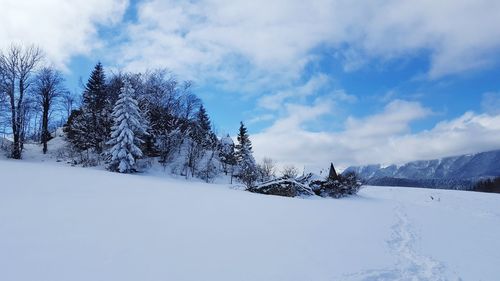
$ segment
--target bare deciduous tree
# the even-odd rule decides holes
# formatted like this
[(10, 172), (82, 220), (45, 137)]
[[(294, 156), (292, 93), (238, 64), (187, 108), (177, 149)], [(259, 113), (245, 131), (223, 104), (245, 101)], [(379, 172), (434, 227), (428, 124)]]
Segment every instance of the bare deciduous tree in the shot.
[(7, 115), (8, 111), (8, 103), (7, 94), (8, 86), (4, 69), (0, 66), (0, 132), (2, 135), (0, 138), (0, 148), (5, 148), (4, 145), (4, 140), (6, 133), (7, 135), (8, 119)]
[(42, 68), (36, 77), (33, 91), (37, 102), (42, 111), (41, 138), (41, 142), (43, 145), (43, 153), (47, 153), (47, 143), (50, 138), (49, 125), (49, 114), (57, 97), (61, 96), (66, 91), (64, 88), (62, 75), (58, 71), (51, 67)]
[(25, 123), (24, 101), (26, 93), (30, 86), (32, 75), (42, 58), (42, 53), (40, 49), (34, 46), (24, 47), (17, 45), (13, 45), (6, 51), (0, 53), (0, 67), (3, 71), (7, 90), (5, 92), (9, 99), (11, 115), (11, 126), (13, 138), (13, 143), (11, 153), (11, 157), (15, 159), (21, 159), (23, 144), (23, 134)]
[(61, 94), (61, 99), (60, 103), (65, 114), (65, 119), (67, 120), (71, 114), (72, 111), (75, 107), (77, 102), (76, 95), (69, 91), (63, 91)]
[(274, 161), (270, 158), (264, 158), (260, 164), (258, 166), (259, 171), (261, 179), (261, 181), (267, 181), (272, 179), (276, 177), (276, 165)]
[(292, 165), (290, 165), (283, 167), (283, 169), (281, 171), (283, 177), (291, 178), (293, 179), (297, 178), (299, 172), (297, 168), (296, 167)]

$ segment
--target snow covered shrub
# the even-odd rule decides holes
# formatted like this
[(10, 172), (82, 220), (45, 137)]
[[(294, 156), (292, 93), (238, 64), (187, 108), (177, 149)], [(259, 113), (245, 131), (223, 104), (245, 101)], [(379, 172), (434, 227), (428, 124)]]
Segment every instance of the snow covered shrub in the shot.
[(88, 149), (83, 151), (79, 151), (77, 160), (75, 164), (80, 164), (84, 167), (91, 167), (100, 165), (102, 161), (103, 160), (101, 155), (95, 152), (94, 149), (90, 148)]
[(136, 167), (137, 171), (144, 171), (149, 169), (153, 166), (154, 158), (143, 158), (139, 159), (136, 159)]
[(73, 164), (75, 157), (76, 159), (78, 152), (72, 145), (68, 144), (67, 145), (63, 145), (63, 146), (56, 149), (52, 154), (56, 157), (57, 161), (68, 161)]
[(239, 170), (237, 176), (237, 177), (241, 183), (242, 182), (247, 188), (248, 189), (254, 186), (254, 185), (258, 178), (258, 172), (256, 168), (256, 166), (245, 163), (239, 168)]
[(360, 189), (362, 185), (356, 174), (352, 172), (347, 173), (342, 175), (337, 175), (336, 178), (327, 178), (326, 181), (318, 181), (314, 182), (312, 187), (315, 193), (320, 196), (325, 197), (339, 198), (347, 196), (356, 194)]
[(275, 179), (263, 183), (254, 187), (246, 189), (251, 192), (269, 195), (273, 195), (289, 197), (303, 196), (307, 196), (314, 195), (314, 193), (310, 187), (299, 182), (292, 178), (286, 177), (283, 177)]
[(0, 137), (0, 152), (5, 153), (6, 157), (7, 156), (10, 154), (11, 150), (12, 142), (7, 139), (3, 137)]

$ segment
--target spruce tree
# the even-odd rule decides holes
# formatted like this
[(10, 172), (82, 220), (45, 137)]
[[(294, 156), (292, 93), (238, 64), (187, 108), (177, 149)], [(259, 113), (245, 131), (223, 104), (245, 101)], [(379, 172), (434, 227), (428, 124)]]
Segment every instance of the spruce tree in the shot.
[(328, 180), (338, 180), (338, 178), (339, 178), (337, 173), (333, 165), (333, 163), (331, 163), (329, 171)]
[(88, 107), (90, 111), (98, 112), (103, 109), (105, 105), (106, 95), (105, 75), (104, 70), (102, 65), (99, 61), (94, 68), (88, 81), (85, 86), (83, 97), (83, 104)]
[(241, 121), (239, 131), (237, 138), (238, 142), (236, 146), (236, 159), (238, 167), (238, 177), (248, 188), (253, 185), (257, 178), (257, 170), (255, 160), (253, 156), (252, 147), (251, 142), (248, 135), (247, 129)]
[(83, 94), (83, 98), (82, 111), (84, 111), (86, 117), (81, 124), (88, 133), (87, 137), (92, 145), (91, 146), (98, 152), (102, 151), (103, 144), (109, 134), (111, 125), (111, 119), (106, 90), (105, 74), (101, 63), (99, 62), (95, 67), (85, 87)]
[(68, 139), (73, 145), (76, 148), (81, 151), (83, 151), (91, 148), (93, 144), (88, 136), (92, 134), (89, 130), (88, 122), (91, 118), (90, 114), (85, 112), (82, 110), (73, 110), (68, 118), (67, 122), (64, 128), (64, 130)]
[(249, 160), (253, 160), (253, 161), (255, 165), (255, 160), (253, 159), (252, 146), (251, 142), (248, 135), (247, 129), (243, 123), (244, 122), (240, 122), (240, 126), (238, 136), (237, 134), (237, 138), (238, 144), (235, 146), (236, 150), (236, 158), (238, 163), (240, 163), (246, 159)]
[(192, 139), (204, 149), (206, 149), (210, 147), (214, 140), (213, 140), (211, 128), (211, 123), (205, 108), (201, 105), (196, 115), (195, 123), (191, 135)]
[(135, 160), (143, 155), (141, 150), (137, 145), (143, 141), (138, 136), (141, 134), (146, 134), (146, 127), (139, 111), (138, 103), (133, 97), (134, 91), (128, 80), (124, 80), (122, 89), (112, 113), (114, 120), (114, 124), (112, 128), (111, 138), (108, 144), (112, 145), (110, 152), (111, 160), (108, 166), (109, 170), (117, 171), (121, 173), (128, 173), (136, 171), (136, 164)]
[(192, 177), (194, 176), (200, 163), (199, 163), (204, 157), (207, 151), (214, 149), (212, 149), (216, 142), (212, 136), (211, 125), (210, 120), (203, 105), (200, 105), (199, 109), (190, 125), (189, 134), (189, 146), (187, 150), (186, 159), (186, 166), (190, 169)]

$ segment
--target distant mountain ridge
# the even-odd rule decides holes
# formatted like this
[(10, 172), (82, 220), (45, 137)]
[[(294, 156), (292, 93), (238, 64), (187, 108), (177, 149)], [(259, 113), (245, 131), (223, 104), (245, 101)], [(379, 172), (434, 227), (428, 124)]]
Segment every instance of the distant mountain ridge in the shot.
[(374, 185), (406, 186), (436, 188), (459, 189), (466, 190), (472, 188), (473, 184), (482, 179), (496, 177), (500, 176), (500, 150), (442, 158), (441, 159), (412, 161), (400, 166), (392, 165), (385, 167), (379, 164), (362, 166), (351, 166), (343, 172), (356, 172), (367, 184)]

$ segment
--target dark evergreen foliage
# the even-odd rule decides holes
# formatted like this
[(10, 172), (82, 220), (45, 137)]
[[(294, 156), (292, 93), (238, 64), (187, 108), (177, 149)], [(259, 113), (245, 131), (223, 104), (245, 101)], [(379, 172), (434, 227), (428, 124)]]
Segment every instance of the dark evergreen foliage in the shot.
[(338, 180), (338, 175), (333, 165), (333, 163), (331, 163), (329, 171), (328, 179), (331, 180)]
[(112, 108), (112, 104), (107, 94), (106, 80), (104, 71), (101, 63), (99, 62), (95, 67), (85, 87), (83, 94), (82, 107), (85, 114), (81, 115), (82, 118), (79, 121), (78, 127), (80, 127), (80, 131), (86, 133), (90, 147), (94, 149), (98, 153), (102, 152), (104, 144), (108, 139), (111, 131), (112, 121), (111, 114)]
[[(209, 170), (213, 170), (213, 167), (201, 167), (200, 160), (207, 156), (206, 154), (208, 150), (212, 154), (216, 149), (217, 139), (213, 133), (212, 133), (210, 120), (203, 105), (200, 106), (192, 121), (188, 124), (190, 125), (188, 137), (188, 146), (186, 158), (187, 158), (187, 167), (190, 171), (191, 175), (199, 174), (203, 179), (208, 181), (210, 177), (208, 174)], [(208, 157), (213, 157), (213, 154)], [(199, 168), (204, 171), (199, 171)], [(206, 163), (210, 166), (212, 164)]]
[(211, 123), (205, 108), (201, 105), (196, 115), (196, 119), (194, 121), (192, 130), (190, 131), (190, 135), (194, 142), (199, 145), (204, 149), (213, 147), (213, 146), (217, 140), (215, 134), (213, 134), (211, 127)]
[(81, 151), (89, 149), (92, 147), (91, 139), (87, 137), (89, 133), (88, 130), (89, 128), (81, 124), (86, 124), (86, 117), (83, 115), (87, 114), (81, 109), (77, 110), (72, 110), (72, 111), (63, 129), (66, 134), (67, 139), (72, 143), (77, 150)]
[(241, 162), (245, 158), (247, 153), (251, 153), (252, 149), (252, 145), (248, 135), (247, 129), (243, 123), (244, 122), (240, 122), (239, 133), (238, 131), (237, 140), (238, 142), (235, 148), (236, 150), (236, 156), (237, 162)]
[(249, 188), (253, 186), (258, 178), (258, 172), (255, 160), (253, 157), (252, 146), (247, 130), (247, 129), (241, 121), (239, 131), (237, 138), (238, 142), (235, 148), (236, 148), (235, 156), (238, 167), (237, 176), (239, 180), (243, 183)]
[(314, 190), (315, 194), (320, 196), (325, 197), (339, 198), (347, 196), (356, 194), (358, 192), (362, 185), (356, 174), (352, 172), (349, 172), (344, 174), (338, 175), (334, 178), (332, 173), (330, 173), (328, 178), (324, 181), (316, 181), (310, 184), (313, 190)]
[(102, 65), (99, 61), (94, 68), (87, 83), (86, 83), (82, 98), (83, 100), (83, 106), (87, 107), (87, 110), (94, 114), (100, 113), (105, 107), (107, 102), (112, 102), (107, 100), (106, 85), (106, 80), (104, 70)]
[(483, 192), (500, 193), (500, 177), (499, 177), (491, 179), (487, 179), (480, 181), (475, 184), (473, 189), (474, 191)]

